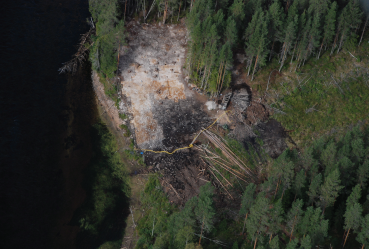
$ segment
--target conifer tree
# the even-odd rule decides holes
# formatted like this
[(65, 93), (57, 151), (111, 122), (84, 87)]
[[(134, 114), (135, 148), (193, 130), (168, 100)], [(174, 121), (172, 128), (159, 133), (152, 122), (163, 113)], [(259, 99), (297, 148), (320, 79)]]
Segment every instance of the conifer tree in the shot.
[(303, 203), (303, 201), (299, 199), (298, 199), (292, 203), (292, 206), (286, 217), (287, 225), (286, 223), (287, 228), (290, 233), (290, 241), (291, 241), (293, 233), (299, 225), (303, 213), (302, 209)]
[(319, 45), (320, 40), (321, 36), (320, 25), (321, 21), (321, 17), (319, 13), (315, 13), (313, 17), (312, 22), (311, 28), (309, 34), (309, 40), (307, 49), (310, 56), (313, 53), (314, 51)]
[(332, 172), (335, 168), (336, 162), (335, 164), (336, 156), (336, 152), (337, 150), (335, 142), (333, 140), (329, 143), (328, 143), (326, 147), (323, 151), (321, 155), (321, 160), (324, 167), (325, 165), (325, 176), (326, 176)]
[(321, 209), (319, 207), (315, 209), (314, 210), (308, 218), (309, 218), (308, 229), (307, 233), (310, 235), (311, 240), (311, 244), (314, 246), (321, 245), (319, 244), (324, 243), (324, 238), (327, 237), (328, 233), (328, 220), (324, 220), (324, 216), (322, 213)]
[(304, 236), (301, 240), (301, 244), (300, 249), (311, 249), (312, 247), (311, 240), (309, 235)]
[(245, 7), (245, 2), (241, 0), (235, 0), (232, 5), (231, 5), (229, 9), (230, 13), (230, 17), (231, 15), (236, 21), (236, 22), (240, 23), (244, 20), (245, 16), (244, 5)]
[(368, 214), (363, 218), (361, 219), (360, 223), (361, 229), (356, 238), (357, 241), (362, 244), (362, 249), (364, 249), (364, 246), (369, 246), (369, 214)]
[(254, 33), (260, 18), (258, 17), (263, 14), (261, 9), (257, 9), (253, 15), (252, 18), (251, 22), (248, 25), (245, 31), (245, 36), (244, 34), (245, 40), (245, 46), (246, 44), (245, 52), (249, 59), (248, 60), (248, 74), (246, 75), (249, 75), (251, 67), (252, 62), (254, 57), (256, 53), (256, 48), (254, 47), (258, 44), (254, 44), (257, 40), (256, 38), (254, 42), (253, 35)]
[(308, 195), (309, 197), (309, 202), (314, 204), (315, 203), (315, 199), (319, 196), (320, 186), (322, 182), (322, 176), (320, 172), (319, 174), (314, 177), (309, 187)]
[(357, 171), (357, 175), (358, 185), (359, 183), (362, 188), (365, 188), (369, 177), (369, 160), (367, 160), (360, 166), (359, 167)]
[[(254, 74), (257, 66), (261, 66), (265, 65), (267, 53), (266, 49), (267, 49), (268, 42), (267, 38), (268, 32), (268, 25), (269, 21), (268, 16), (263, 13), (261, 9), (257, 9), (255, 13), (250, 24), (246, 30), (246, 53), (251, 60), (255, 57), (254, 67), (251, 80), (253, 80)], [(250, 72), (251, 63), (249, 70)]]
[[(241, 203), (241, 207), (239, 213), (241, 216), (245, 215), (244, 227), (246, 227), (245, 226), (248, 214), (249, 214), (250, 209), (254, 203), (255, 201), (255, 195), (256, 185), (252, 183), (250, 183), (246, 188), (243, 194)], [(244, 228), (243, 229), (242, 233), (244, 232)]]
[(338, 53), (344, 43), (349, 37), (353, 35), (351, 30), (355, 30), (360, 23), (361, 23), (361, 19), (362, 13), (359, 6), (359, 1), (357, 0), (350, 0), (346, 6), (343, 10), (340, 17), (342, 26), (341, 27), (341, 35), (337, 52)]
[(298, 245), (298, 241), (299, 243), (298, 239), (293, 239), (295, 240), (290, 240), (290, 241), (287, 245), (286, 249), (296, 249)]
[(323, 40), (321, 44), (320, 49), (318, 54), (317, 59), (319, 59), (323, 45), (331, 44), (333, 40), (335, 33), (335, 27), (337, 11), (338, 6), (335, 0), (331, 5), (329, 10), (326, 16), (325, 17), (325, 21), (323, 31)]
[(175, 237), (175, 239), (180, 248), (182, 248), (188, 244), (188, 243), (192, 242), (194, 235), (194, 229), (190, 226), (186, 226), (179, 230)]
[(295, 178), (294, 185), (295, 199), (297, 198), (295, 197), (301, 194), (301, 189), (305, 186), (306, 180), (306, 175), (304, 170), (302, 169), (297, 173)]
[(268, 234), (270, 234), (269, 243), (271, 243), (271, 240), (273, 235), (278, 233), (281, 229), (281, 225), (283, 221), (283, 213), (284, 213), (282, 205), (282, 201), (280, 198), (274, 205), (271, 211), (270, 212), (270, 218), (268, 230)]
[(324, 183), (321, 187), (320, 194), (320, 202), (323, 208), (323, 213), (324, 215), (325, 208), (331, 206), (334, 202), (339, 192), (339, 191), (344, 187), (340, 186), (340, 174), (339, 169), (337, 169), (332, 172), (325, 178)]
[(268, 13), (270, 17), (269, 35), (272, 41), (272, 46), (270, 52), (269, 61), (271, 59), (274, 47), (275, 42), (277, 41), (281, 41), (282, 39), (283, 29), (283, 25), (285, 16), (284, 15), (283, 8), (280, 3), (280, 0), (274, 0), (272, 5), (269, 8)]
[(350, 208), (353, 204), (358, 203), (359, 203), (359, 199), (361, 198), (361, 189), (360, 185), (356, 185), (352, 190), (352, 191), (350, 195), (347, 199), (346, 204), (346, 209)]
[(263, 19), (260, 19), (260, 23), (261, 24), (257, 25), (253, 41), (255, 46), (255, 40), (258, 38), (259, 41), (257, 46), (256, 47), (256, 54), (255, 63), (252, 75), (251, 81), (253, 80), (256, 68), (259, 66), (264, 66), (266, 63), (267, 51), (267, 47), (269, 43), (268, 38), (267, 40), (268, 32), (268, 27), (269, 19), (267, 15), (263, 15)]
[(266, 194), (262, 192), (258, 194), (258, 195), (255, 202), (252, 206), (250, 210), (250, 214), (246, 224), (246, 226), (248, 234), (254, 243), (254, 249), (256, 248), (256, 245), (259, 238), (262, 237), (262, 233), (265, 233), (269, 224), (269, 200), (263, 196)]
[(271, 175), (278, 179), (277, 188), (276, 186), (275, 195), (277, 191), (280, 183), (283, 186), (282, 199), (284, 194), (285, 190), (289, 189), (293, 183), (294, 175), (294, 163), (290, 160), (289, 155), (289, 151), (287, 150), (282, 153), (274, 163), (272, 168)]
[(225, 43), (228, 43), (232, 48), (237, 40), (237, 31), (236, 24), (235, 20), (231, 17), (230, 16), (227, 20), (226, 24), (225, 35), (224, 33), (225, 39)]
[(344, 246), (346, 242), (351, 229), (356, 230), (359, 228), (360, 222), (362, 218), (361, 216), (362, 212), (362, 206), (358, 203), (354, 203), (347, 207), (346, 211), (344, 215), (345, 219), (345, 225), (344, 227), (347, 231), (344, 243)]
[(270, 241), (269, 246), (271, 249), (279, 249), (279, 239), (278, 235), (276, 236)]
[(365, 147), (364, 142), (361, 138), (357, 138), (351, 142), (352, 152), (352, 153), (354, 157), (354, 161), (358, 163), (361, 163), (366, 151), (365, 152)]
[(215, 211), (213, 205), (213, 194), (214, 188), (208, 183), (206, 184), (200, 188), (200, 193), (198, 197), (197, 205), (195, 207), (194, 212), (196, 217), (198, 221), (201, 225), (201, 232), (200, 237), (199, 244), (201, 243), (201, 239), (203, 232), (204, 231), (208, 232), (212, 229), (213, 225), (213, 220), (215, 213)]
[(281, 65), (279, 69), (279, 73), (280, 72), (283, 66), (288, 53), (290, 52), (291, 47), (293, 47), (293, 43), (295, 42), (296, 34), (296, 30), (298, 23), (298, 17), (296, 14), (294, 20), (289, 23), (288, 24), (285, 34), (285, 36), (283, 40), (283, 44), (281, 54)]

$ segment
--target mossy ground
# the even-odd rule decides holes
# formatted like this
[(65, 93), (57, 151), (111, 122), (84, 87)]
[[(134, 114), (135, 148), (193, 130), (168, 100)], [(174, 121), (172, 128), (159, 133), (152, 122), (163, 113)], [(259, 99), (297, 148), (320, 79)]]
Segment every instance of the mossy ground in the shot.
[[(323, 53), (319, 60), (312, 56), (304, 65), (295, 72), (296, 62), (288, 63), (281, 69), (281, 76), (277, 75), (274, 81), (272, 76), (267, 90), (268, 80), (271, 71), (279, 68), (278, 59), (274, 58), (265, 68), (261, 69), (256, 76), (254, 81), (249, 83), (256, 88), (261, 96), (266, 96), (268, 105), (276, 109), (272, 117), (278, 120), (283, 125), (297, 145), (304, 147), (320, 136), (329, 132), (344, 131), (347, 126), (358, 122), (367, 120), (369, 111), (369, 76), (368, 71), (369, 59), (368, 55), (369, 51), (368, 36), (367, 34), (360, 47), (352, 47), (352, 50), (344, 49), (336, 55), (335, 51), (331, 56), (329, 49)], [(278, 112), (278, 110), (282, 111), (285, 113)], [(289, 62), (291, 58), (286, 60)]]

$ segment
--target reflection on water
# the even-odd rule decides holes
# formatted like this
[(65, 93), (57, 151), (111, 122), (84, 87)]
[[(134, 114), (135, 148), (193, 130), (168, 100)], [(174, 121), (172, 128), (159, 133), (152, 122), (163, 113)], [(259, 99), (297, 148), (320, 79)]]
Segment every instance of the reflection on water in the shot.
[(57, 70), (63, 62), (69, 60), (74, 52), (80, 35), (89, 29), (85, 21), (88, 16), (88, 0), (13, 0), (3, 2), (0, 12), (0, 28), (2, 35), (0, 46), (2, 56), (0, 62), (1, 77), (0, 92), (0, 180), (1, 184), (0, 193), (1, 212), (0, 222), (3, 232), (0, 247), (5, 248), (55, 248), (56, 243), (61, 248), (70, 248), (79, 227), (68, 226), (68, 221), (74, 211), (83, 200), (83, 192), (81, 185), (83, 168), (88, 164), (90, 151), (86, 129), (92, 121), (95, 111), (92, 89), (89, 78), (90, 73), (87, 64), (82, 73), (68, 82), (66, 75), (59, 75)]

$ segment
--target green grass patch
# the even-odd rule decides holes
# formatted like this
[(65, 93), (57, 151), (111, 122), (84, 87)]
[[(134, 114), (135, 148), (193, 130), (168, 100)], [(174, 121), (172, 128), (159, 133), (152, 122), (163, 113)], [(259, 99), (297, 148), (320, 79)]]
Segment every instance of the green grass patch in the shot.
[(119, 113), (119, 115), (120, 119), (124, 120), (128, 118), (126, 114), (124, 113)]
[(119, 126), (121, 127), (120, 128), (126, 132), (123, 134), (125, 137), (130, 137), (131, 135), (131, 133), (127, 125), (123, 124)]
[[(290, 134), (294, 141), (301, 146), (305, 146), (311, 143), (311, 141), (333, 129), (339, 130), (349, 125), (368, 118), (369, 108), (369, 78), (364, 69), (368, 64), (368, 58), (362, 59), (360, 65), (356, 65), (357, 61), (347, 52), (343, 51), (338, 54), (331, 57), (328, 51), (318, 60), (315, 58), (310, 58), (304, 66), (300, 68), (298, 73), (291, 73), (287, 70), (286, 77), (278, 78), (275, 83), (269, 85), (268, 93), (274, 96), (269, 101), (270, 106), (284, 112), (285, 114), (276, 111), (272, 117), (276, 119), (288, 130), (291, 130)], [(356, 55), (369, 53), (368, 46), (361, 46), (356, 52), (350, 51)]]

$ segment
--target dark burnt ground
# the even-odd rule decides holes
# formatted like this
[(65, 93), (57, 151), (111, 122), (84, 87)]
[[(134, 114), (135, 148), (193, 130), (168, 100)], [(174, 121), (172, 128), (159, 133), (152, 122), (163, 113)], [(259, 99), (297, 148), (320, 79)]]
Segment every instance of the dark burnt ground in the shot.
[(286, 148), (287, 150), (287, 145), (285, 141), (288, 137), (288, 136), (285, 131), (285, 130), (279, 122), (273, 119), (271, 119), (264, 123), (262, 122), (258, 123), (255, 128), (259, 131), (260, 137), (263, 141), (263, 149), (268, 153), (270, 157), (275, 158), (277, 158)]
[[(164, 153), (157, 154), (150, 152), (145, 152), (145, 162), (150, 172), (160, 172), (163, 176), (161, 179), (161, 183), (171, 202), (180, 205), (184, 205), (186, 201), (199, 193), (199, 188), (209, 180), (209, 174), (204, 172), (206, 166), (193, 149), (186, 149), (177, 152), (171, 155)], [(202, 104), (193, 98), (188, 98), (184, 100), (180, 100), (176, 103), (171, 100), (156, 101), (153, 113), (154, 117), (163, 128), (163, 148), (155, 148), (155, 150), (165, 150), (170, 152), (176, 149), (188, 146), (199, 131), (213, 122), (203, 110)]]
[(146, 163), (152, 165), (149, 168), (151, 172), (159, 172), (162, 174), (161, 183), (164, 188), (164, 190), (168, 195), (170, 202), (179, 205), (183, 205), (191, 198), (199, 194), (199, 188), (209, 180), (209, 174), (204, 172), (205, 168), (204, 164), (193, 150), (190, 150), (186, 152), (178, 152), (172, 155), (164, 154), (160, 154), (146, 153), (145, 158)]
[[(231, 86), (234, 92), (242, 88), (246, 89), (250, 96), (250, 104), (246, 110), (242, 112), (238, 111), (232, 104), (232, 99), (229, 108), (233, 114), (229, 116), (232, 120), (233, 126), (231, 126), (232, 130), (231, 134), (235, 139), (244, 144), (244, 146), (247, 150), (249, 146), (253, 146), (260, 155), (262, 148), (271, 158), (277, 158), (287, 147), (285, 140), (289, 138), (281, 124), (275, 120), (270, 118), (270, 109), (264, 103), (265, 100), (254, 90), (244, 82)], [(256, 141), (256, 137), (263, 141), (263, 145), (261, 147)]]

